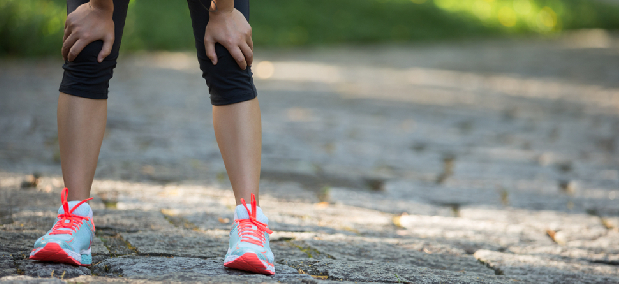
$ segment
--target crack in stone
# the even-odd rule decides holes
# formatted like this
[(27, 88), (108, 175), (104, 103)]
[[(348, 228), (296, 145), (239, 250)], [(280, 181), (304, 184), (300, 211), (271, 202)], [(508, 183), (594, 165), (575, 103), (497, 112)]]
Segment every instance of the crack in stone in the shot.
[(588, 215), (594, 216), (598, 218), (602, 226), (606, 229), (605, 234), (601, 235), (596, 238), (591, 241), (593, 241), (597, 240), (610, 234), (611, 231), (615, 229), (613, 225), (605, 218), (599, 213), (597, 209), (587, 209), (586, 211)]
[(315, 255), (320, 255), (322, 254), (331, 259), (336, 259), (335, 257), (329, 254), (320, 252), (319, 250), (310, 246), (302, 246), (294, 243), (290, 241), (288, 241), (288, 243), (297, 248), (308, 256), (308, 258), (314, 258), (314, 255), (311, 253), (317, 254)]
[(14, 254), (11, 255), (13, 259), (13, 263), (15, 267), (16, 274), (21, 275), (25, 275), (25, 272), (19, 268), (20, 264), (19, 266), (18, 256)]
[(134, 254), (139, 255), (139, 251), (127, 241), (122, 238), (121, 234), (117, 232), (112, 231), (112, 233), (108, 232), (104, 233), (97, 232), (96, 235), (101, 240), (108, 251), (111, 257), (115, 257)]
[(113, 235), (117, 233), (135, 233), (140, 231), (136, 229), (126, 229), (114, 227), (106, 226), (101, 226), (97, 225), (96, 228), (96, 233), (100, 233), (102, 232), (105, 234)]
[(299, 274), (304, 274), (309, 275), (315, 279), (324, 280), (328, 280), (329, 278), (329, 277), (328, 273), (324, 274), (311, 274), (307, 272), (300, 268), (297, 268)]
[(294, 182), (300, 185), (307, 190), (315, 192), (321, 202), (328, 202), (328, 192), (331, 187), (338, 187), (358, 190), (379, 191), (384, 191), (387, 180), (384, 177), (368, 175), (347, 176), (331, 174), (325, 171), (319, 167), (315, 167), (314, 171), (309, 173), (288, 171), (268, 170), (263, 169), (261, 173), (261, 178), (267, 180), (287, 182)]
[(175, 227), (180, 228), (196, 231), (202, 231), (199, 227), (185, 218), (181, 216), (174, 215), (169, 213), (166, 213), (164, 209), (163, 210), (162, 208), (161, 213), (166, 220)]
[(13, 207), (10, 203), (7, 207), (7, 208), (0, 209), (0, 225), (7, 224), (12, 224), (14, 221), (12, 217), (13, 215)]
[(188, 255), (189, 256), (181, 256), (173, 254), (163, 253), (138, 253), (137, 256), (152, 257), (165, 257), (169, 258), (180, 257), (194, 258), (205, 259), (210, 259), (204, 257)]
[(454, 174), (454, 165), (456, 157), (454, 154), (450, 153), (445, 153), (443, 156), (443, 169), (442, 173), (438, 175), (435, 181), (436, 184), (442, 184), (450, 177)]
[(608, 265), (619, 266), (619, 260), (589, 260), (590, 263), (599, 264), (604, 264)]
[(478, 258), (477, 260), (482, 264), (488, 268), (494, 271), (495, 273), (495, 275), (505, 275), (504, 272), (504, 271), (497, 267), (495, 267), (489, 262), (483, 261), (483, 260)]
[(281, 237), (276, 239), (270, 240), (271, 243), (276, 242), (286, 242), (295, 240), (295, 238), (293, 237)]
[(398, 281), (394, 283), (398, 283), (411, 284), (411, 282), (405, 281), (403, 281), (401, 280), (399, 275), (394, 273), (395, 276)]
[(438, 206), (445, 207), (447, 207), (451, 209), (454, 218), (455, 217), (461, 217), (460, 210), (463, 204), (462, 203), (454, 202), (431, 202), (434, 204)]
[(504, 206), (508, 206), (509, 204), (509, 191), (505, 188), (501, 186), (499, 186), (498, 189), (500, 195), (501, 203)]
[(98, 196), (106, 209), (117, 209), (118, 197), (118, 193), (119, 192), (115, 191), (110, 193), (106, 192), (101, 192), (103, 193), (98, 194)]
[(310, 173), (277, 171), (278, 170), (263, 170), (261, 174), (261, 178), (268, 180), (290, 182), (295, 182), (308, 189), (319, 189), (325, 186), (333, 187), (362, 188), (367, 185), (360, 179), (345, 177), (326, 173), (317, 167), (314, 172)]
[(312, 276), (314, 279), (323, 280), (337, 280), (330, 277), (327, 270), (322, 271), (322, 272), (317, 269), (314, 265), (320, 261), (317, 260), (307, 260), (297, 264), (293, 263), (288, 263), (288, 261), (284, 261), (285, 263), (280, 264), (285, 265), (297, 270), (299, 274), (304, 274)]

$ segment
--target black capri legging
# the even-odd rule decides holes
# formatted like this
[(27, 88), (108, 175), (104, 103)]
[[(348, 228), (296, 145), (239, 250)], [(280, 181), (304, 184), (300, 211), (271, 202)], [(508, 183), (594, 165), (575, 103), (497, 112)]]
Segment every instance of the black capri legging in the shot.
[[(187, 0), (192, 22), (198, 59), (202, 74), (209, 88), (210, 97), (212, 105), (227, 105), (253, 99), (258, 95), (253, 82), (251, 69), (248, 65), (245, 71), (241, 69), (225, 47), (216, 43), (216, 51), (218, 58), (218, 64), (214, 66), (206, 54), (203, 40), (206, 27), (209, 20), (209, 14), (205, 7), (210, 5), (210, 0)], [(63, 66), (64, 72), (59, 91), (70, 95), (93, 99), (108, 99), (108, 93), (109, 81), (112, 77), (119, 53), (129, 0), (113, 0), (114, 4), (113, 20), (115, 25), (115, 40), (111, 53), (101, 63), (97, 62), (97, 57), (103, 46), (103, 41), (95, 41), (86, 46), (73, 62), (65, 62)], [(235, 0), (235, 8), (241, 12), (249, 20), (249, 0)], [(89, 2), (89, 0), (67, 0), (67, 12), (70, 13), (82, 4)]]

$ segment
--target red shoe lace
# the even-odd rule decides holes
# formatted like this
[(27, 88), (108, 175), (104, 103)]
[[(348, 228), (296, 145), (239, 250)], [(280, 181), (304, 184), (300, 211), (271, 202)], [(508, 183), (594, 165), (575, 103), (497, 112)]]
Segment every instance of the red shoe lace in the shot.
[(61, 194), (61, 200), (64, 211), (64, 213), (58, 215), (58, 220), (52, 229), (49, 235), (62, 234), (70, 234), (73, 232), (82, 224), (83, 220), (88, 220), (91, 218), (76, 215), (72, 213), (76, 209), (82, 204), (94, 198), (89, 198), (78, 203), (70, 211), (69, 208), (67, 198), (68, 192), (68, 188), (64, 188)]
[(241, 238), (241, 241), (243, 241), (262, 246), (265, 241), (265, 237), (263, 232), (272, 233), (271, 229), (268, 229), (268, 225), (261, 222), (256, 219), (257, 204), (255, 200), (255, 196), (252, 192), (251, 197), (251, 204), (252, 210), (250, 211), (246, 204), (245, 200), (241, 197), (241, 201), (249, 214), (249, 219), (238, 219), (234, 221), (238, 223), (238, 233)]

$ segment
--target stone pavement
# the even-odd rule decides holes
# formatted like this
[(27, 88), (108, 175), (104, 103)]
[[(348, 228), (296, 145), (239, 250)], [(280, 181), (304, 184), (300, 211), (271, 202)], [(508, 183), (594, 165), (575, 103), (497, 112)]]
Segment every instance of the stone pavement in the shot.
[(26, 258), (34, 241), (52, 226), (62, 187), (55, 121), (56, 89), (62, 75), (59, 60), (1, 60), (0, 76), (0, 282), (46, 283), (75, 282), (300, 282), (304, 283), (357, 282), (452, 283), (619, 283), (619, 37), (599, 31), (584, 31), (549, 39), (512, 39), (439, 43), (405, 46), (346, 47), (302, 50), (258, 50), (254, 69), (263, 115), (264, 142), (261, 205), (270, 219), (277, 274), (271, 278), (222, 268), (234, 201), (212, 130), (210, 103), (192, 53), (141, 54), (123, 57), (112, 82), (107, 129), (93, 191), (97, 237), (93, 245), (94, 263), (89, 267), (33, 262)]

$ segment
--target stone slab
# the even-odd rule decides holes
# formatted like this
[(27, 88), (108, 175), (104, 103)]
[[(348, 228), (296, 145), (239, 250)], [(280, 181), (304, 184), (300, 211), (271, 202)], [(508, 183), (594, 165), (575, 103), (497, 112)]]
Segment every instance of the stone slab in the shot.
[(14, 275), (10, 276), (2, 277), (0, 279), (0, 283), (8, 283), (31, 284), (48, 284), (67, 283), (67, 282), (59, 279), (53, 278), (43, 278), (35, 277), (24, 275)]
[(553, 244), (552, 240), (547, 237), (543, 231), (536, 230), (524, 224), (511, 224), (506, 222), (477, 220), (455, 217), (407, 215), (399, 217), (399, 224), (407, 230), (401, 234), (426, 239), (432, 239), (439, 242), (456, 243), (463, 244), (471, 247), (484, 248), (494, 250), (498, 250), (504, 247), (517, 244), (534, 242), (542, 244)]
[(418, 199), (418, 197), (410, 198), (404, 198), (388, 191), (380, 192), (371, 192), (368, 190), (354, 190), (343, 188), (331, 188), (329, 195), (329, 201), (364, 208), (371, 209), (394, 214), (400, 214), (404, 212), (409, 214), (435, 216), (453, 216), (452, 210), (449, 208), (429, 204)]
[(14, 262), (14, 259), (12, 254), (8, 252), (2, 251), (0, 251), (0, 277), (16, 274), (17, 272)]
[(0, 250), (8, 252), (14, 254), (21, 254), (28, 255), (32, 249), (35, 242), (38, 238), (45, 234), (45, 231), (27, 231), (23, 232), (0, 231)]
[(184, 231), (180, 230), (175, 232), (164, 232), (132, 233), (121, 233), (123, 239), (136, 248), (139, 254), (146, 255), (180, 256), (189, 257), (212, 258), (222, 259), (226, 253), (228, 245), (228, 240), (227, 236), (217, 235), (210, 235), (204, 232), (190, 231)]
[(475, 253), (475, 257), (499, 273), (508, 276), (517, 278), (529, 282), (539, 282), (546, 283), (550, 282), (575, 283), (619, 283), (619, 267), (615, 266), (600, 264), (594, 264), (582, 261), (570, 261), (552, 260), (542, 256), (524, 255), (497, 252), (487, 250), (480, 250)]
[(95, 223), (97, 227), (97, 230), (110, 230), (116, 232), (127, 232), (150, 231), (157, 231), (174, 230), (175, 227), (164, 218), (163, 214), (157, 211), (133, 210), (124, 210), (102, 209), (100, 210), (93, 210)]
[(90, 275), (92, 271), (85, 267), (58, 263), (43, 262), (33, 261), (29, 259), (25, 259), (17, 262), (19, 269), (24, 272), (25, 275), (35, 277), (53, 277), (57, 278), (66, 279), (77, 277), (81, 275)]
[(97, 237), (94, 237), (91, 246), (91, 251), (92, 255), (109, 255), (109, 251), (105, 246), (101, 239)]
[(517, 254), (544, 257), (550, 259), (556, 259), (564, 261), (572, 261), (577, 260), (595, 263), (615, 263), (619, 264), (619, 249), (611, 247), (605, 248), (600, 247), (566, 246), (555, 245), (543, 246), (527, 245), (529, 246), (514, 246), (507, 248), (506, 252)]
[(399, 264), (443, 270), (473, 272), (481, 274), (494, 275), (494, 271), (491, 270), (482, 265), (471, 255), (459, 255), (435, 253), (408, 249), (400, 246), (392, 240), (386, 240), (366, 238), (351, 238), (347, 240), (338, 241), (330, 240), (326, 241), (310, 240), (303, 241), (307, 246), (332, 258), (338, 261), (351, 261), (368, 259), (386, 264)]
[(566, 246), (571, 247), (576, 247), (592, 249), (600, 251), (607, 251), (612, 254), (618, 253), (619, 249), (619, 230), (608, 230), (606, 233), (599, 237), (594, 239), (587, 239), (573, 240), (566, 242)]
[(266, 212), (268, 212), (269, 222), (269, 226), (272, 230), (281, 231), (321, 232), (330, 234), (337, 233), (370, 234), (378, 232), (387, 232), (395, 229), (391, 221), (392, 215), (380, 211), (340, 204), (324, 204), (293, 202), (265, 202), (261, 207)]
[(37, 231), (39, 230), (45, 232), (51, 228), (55, 222), (57, 218), (57, 208), (46, 211), (37, 211), (25, 210), (13, 213), (12, 216), (13, 223), (5, 225), (4, 228), (7, 231)]
[[(271, 249), (275, 257), (275, 262), (280, 263), (285, 259), (307, 259), (311, 257), (307, 254), (308, 253), (303, 251), (303, 247), (298, 245), (294, 242), (290, 241), (277, 241), (275, 242), (271, 241), (270, 244)], [(311, 256), (314, 257), (318, 256)]]
[(327, 276), (329, 280), (343, 281), (376, 282), (392, 282), (427, 283), (512, 283), (511, 279), (506, 277), (468, 272), (459, 272), (392, 263), (384, 263), (374, 260), (341, 261), (337, 260), (296, 260), (286, 262), (287, 265), (301, 270), (311, 275), (318, 275)]
[[(120, 276), (128, 278), (143, 279), (158, 281), (202, 281), (204, 276), (212, 277), (219, 276), (218, 278), (209, 278), (225, 282), (232, 281), (274, 281), (284, 281), (308, 278), (308, 275), (299, 275), (297, 270), (285, 265), (275, 264), (276, 276), (263, 276), (237, 270), (224, 268), (222, 260), (207, 260), (198, 258), (176, 257), (119, 257), (105, 260), (93, 267), (93, 272), (98, 275), (104, 276)], [(210, 281), (208, 277), (204, 281)]]
[(605, 235), (608, 229), (603, 224), (599, 217), (577, 212), (571, 213), (546, 210), (527, 210), (521, 209), (488, 207), (484, 208), (476, 207), (465, 207), (460, 209), (460, 216), (467, 219), (483, 221), (489, 221), (526, 226), (531, 231), (536, 231), (538, 236), (542, 236), (546, 235), (548, 230), (555, 232), (554, 241), (563, 244), (576, 240), (588, 241), (597, 239)]

